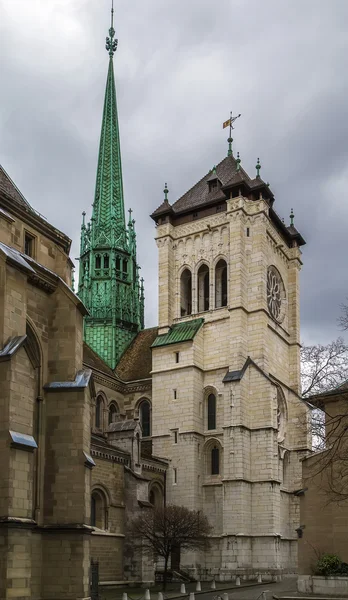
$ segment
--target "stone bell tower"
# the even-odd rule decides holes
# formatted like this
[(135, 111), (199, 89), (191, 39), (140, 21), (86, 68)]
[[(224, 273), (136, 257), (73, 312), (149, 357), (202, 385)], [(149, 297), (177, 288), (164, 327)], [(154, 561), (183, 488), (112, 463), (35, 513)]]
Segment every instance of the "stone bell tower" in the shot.
[(168, 501), (204, 511), (213, 526), (210, 552), (182, 557), (182, 565), (201, 577), (216, 577), (222, 580), (238, 574), (250, 577), (259, 572), (273, 576), (296, 569), (298, 502), (296, 491), (300, 486), (300, 459), (308, 448), (305, 420), (306, 409), (300, 398), (299, 273), (302, 265), (300, 248), (305, 242), (295, 227), (292, 211), (290, 225), (285, 225), (274, 210), (274, 196), (269, 186), (260, 177), (261, 164), (257, 161), (255, 178), (250, 178), (242, 167), (239, 155), (233, 156), (231, 137), (227, 156), (176, 202), (169, 204), (167, 185), (163, 204), (151, 215), (156, 224), (156, 239), (159, 255), (159, 334), (153, 345), (153, 436), (154, 454), (169, 457), (171, 462), (167, 493)]

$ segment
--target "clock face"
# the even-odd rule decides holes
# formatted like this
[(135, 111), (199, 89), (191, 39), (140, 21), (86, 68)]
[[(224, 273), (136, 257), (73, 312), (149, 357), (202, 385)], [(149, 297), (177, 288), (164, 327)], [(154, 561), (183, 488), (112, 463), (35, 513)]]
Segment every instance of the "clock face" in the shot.
[(276, 321), (280, 323), (284, 319), (285, 301), (285, 291), (283, 282), (281, 277), (279, 273), (275, 267), (269, 266), (267, 274), (267, 301), (268, 309), (271, 315)]

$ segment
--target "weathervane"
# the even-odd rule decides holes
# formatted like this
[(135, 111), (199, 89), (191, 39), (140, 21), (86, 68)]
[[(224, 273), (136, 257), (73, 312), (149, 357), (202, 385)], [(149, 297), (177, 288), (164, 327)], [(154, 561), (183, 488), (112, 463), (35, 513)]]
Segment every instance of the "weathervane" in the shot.
[(232, 130), (234, 129), (233, 124), (236, 120), (238, 118), (242, 115), (241, 114), (237, 114), (239, 115), (233, 117), (232, 110), (230, 113), (230, 118), (226, 121), (223, 124), (223, 129), (229, 126), (230, 127), (230, 131), (228, 140), (229, 146), (228, 152), (228, 156), (233, 156), (232, 145), (233, 140), (232, 135)]
[(117, 49), (118, 41), (116, 38), (114, 41), (115, 31), (113, 24), (114, 9), (113, 6), (113, 0), (112, 0), (111, 17), (111, 26), (109, 30), (109, 37), (106, 37), (106, 48), (109, 53), (110, 58), (112, 58)]

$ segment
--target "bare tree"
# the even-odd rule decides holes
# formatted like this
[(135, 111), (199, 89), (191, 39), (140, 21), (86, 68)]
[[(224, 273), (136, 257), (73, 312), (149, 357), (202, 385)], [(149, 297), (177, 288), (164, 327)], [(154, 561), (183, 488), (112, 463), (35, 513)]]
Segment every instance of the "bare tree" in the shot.
[[(348, 499), (348, 387), (346, 383), (348, 379), (348, 347), (341, 337), (327, 345), (304, 346), (301, 350), (301, 372), (303, 396), (308, 402), (311, 409), (311, 419), (310, 423), (313, 446), (313, 450), (321, 452), (313, 457), (312, 468), (312, 476), (321, 476), (321, 488), (327, 492), (328, 500), (339, 502)], [(337, 410), (337, 401), (343, 400), (338, 405), (344, 409)]]
[(207, 517), (199, 511), (192, 511), (182, 506), (170, 505), (163, 507), (156, 507), (144, 511), (137, 517), (132, 522), (130, 526), (130, 532), (135, 542), (151, 555), (156, 554), (164, 559), (163, 591), (165, 590), (167, 581), (169, 559), (173, 550), (179, 549), (184, 551), (202, 549), (208, 546), (208, 541), (207, 537), (211, 530)]
[(348, 330), (348, 304), (341, 304), (340, 308), (342, 313), (340, 317), (338, 318), (338, 322), (342, 330)]
[(340, 385), (348, 379), (348, 347), (340, 336), (338, 339), (326, 345), (303, 346), (301, 349), (301, 366), (302, 396), (305, 397), (327, 391)]

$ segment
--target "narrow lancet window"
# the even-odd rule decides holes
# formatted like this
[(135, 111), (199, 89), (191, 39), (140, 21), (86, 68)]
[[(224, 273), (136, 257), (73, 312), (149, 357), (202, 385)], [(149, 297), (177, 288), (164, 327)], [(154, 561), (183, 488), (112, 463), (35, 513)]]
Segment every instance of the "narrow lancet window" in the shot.
[(216, 399), (214, 394), (210, 394), (208, 397), (207, 406), (207, 414), (208, 430), (211, 430), (216, 429)]
[(181, 275), (180, 284), (181, 290), (180, 288), (181, 308), (180, 316), (184, 316), (192, 314), (192, 277), (190, 269), (185, 269)]
[(198, 282), (197, 280), (198, 286), (198, 312), (201, 312), (209, 310), (209, 299), (210, 287), (209, 274), (209, 270), (208, 265), (202, 264), (198, 271)]
[(220, 472), (220, 468), (219, 459), (220, 457), (219, 448), (215, 446), (212, 448), (211, 455), (211, 474), (214, 475), (218, 475)]
[(220, 259), (216, 265), (215, 272), (215, 307), (218, 308), (225, 306), (227, 306), (227, 265), (224, 259)]

